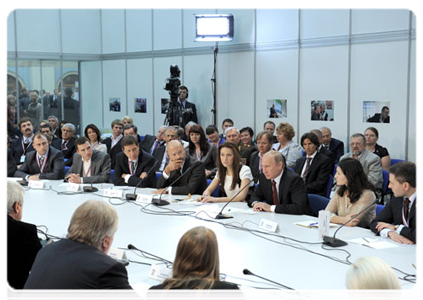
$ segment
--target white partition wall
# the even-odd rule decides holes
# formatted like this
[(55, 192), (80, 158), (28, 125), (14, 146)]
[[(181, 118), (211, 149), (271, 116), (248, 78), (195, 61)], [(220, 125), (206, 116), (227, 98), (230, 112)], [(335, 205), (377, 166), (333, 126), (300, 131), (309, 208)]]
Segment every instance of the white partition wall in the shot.
[(89, 124), (94, 123), (100, 130), (103, 128), (110, 128), (109, 124), (103, 124), (104, 104), (102, 96), (102, 69), (101, 62), (97, 61), (93, 62), (87, 62), (81, 63), (81, 94), (83, 95), (81, 101), (81, 128), (85, 128)]
[(102, 54), (115, 53), (121, 53), (126, 51), (125, 38), (125, 11), (112, 9), (113, 10), (101, 10), (102, 40)]

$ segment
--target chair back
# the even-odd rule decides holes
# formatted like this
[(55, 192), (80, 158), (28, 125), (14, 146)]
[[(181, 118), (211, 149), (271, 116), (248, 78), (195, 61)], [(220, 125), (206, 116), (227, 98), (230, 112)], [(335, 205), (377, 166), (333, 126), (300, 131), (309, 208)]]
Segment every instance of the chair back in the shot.
[(329, 198), (330, 198), (330, 196), (332, 188), (334, 177), (330, 174), (329, 173), (329, 178), (327, 183), (326, 192), (326, 197)]
[(318, 216), (318, 212), (321, 210), (324, 210), (328, 204), (330, 200), (331, 199), (315, 194), (308, 194), (308, 199), (312, 210), (315, 215)]

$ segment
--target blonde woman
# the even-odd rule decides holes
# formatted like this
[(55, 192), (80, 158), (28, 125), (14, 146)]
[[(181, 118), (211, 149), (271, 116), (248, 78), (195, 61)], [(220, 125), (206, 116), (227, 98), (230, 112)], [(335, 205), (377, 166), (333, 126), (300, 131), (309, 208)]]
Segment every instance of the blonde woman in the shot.
[(286, 166), (289, 168), (294, 168), (296, 162), (302, 155), (302, 147), (291, 139), (295, 136), (294, 128), (288, 123), (280, 123), (276, 129), (277, 133), (277, 137), (278, 143), (273, 144), (273, 149), (280, 152), (285, 158), (286, 162)]

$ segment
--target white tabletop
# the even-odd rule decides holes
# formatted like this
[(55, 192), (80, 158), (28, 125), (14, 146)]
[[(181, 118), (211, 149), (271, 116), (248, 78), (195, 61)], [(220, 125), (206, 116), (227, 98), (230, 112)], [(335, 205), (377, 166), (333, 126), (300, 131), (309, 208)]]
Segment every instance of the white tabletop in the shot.
[[(346, 263), (347, 250), (351, 255), (348, 261), (353, 262), (363, 256), (378, 256), (391, 266), (409, 274), (417, 273), (412, 264), (416, 264), (416, 247), (412, 245), (399, 245), (390, 240), (385, 240), (399, 247), (378, 250), (351, 243), (344, 247), (323, 249), (321, 244), (308, 244), (299, 242), (318, 243), (318, 229), (301, 227), (294, 222), (316, 219), (309, 216), (301, 216), (261, 212), (252, 214), (246, 203), (232, 203), (228, 205), (234, 218), (223, 220), (215, 220), (207, 216), (214, 209), (216, 213), (225, 203), (213, 204), (201, 204), (187, 200), (162, 207), (158, 207), (114, 198), (110, 199), (99, 196), (105, 188), (120, 188), (107, 184), (94, 184), (101, 190), (94, 194), (58, 195), (54, 190), (43, 190), (27, 189), (22, 220), (33, 224), (47, 226), (49, 235), (65, 237), (71, 216), (75, 209), (86, 200), (95, 199), (113, 203), (119, 215), (119, 227), (114, 239), (113, 248), (125, 248), (130, 244), (167, 260), (173, 261), (179, 239), (188, 230), (196, 226), (206, 226), (215, 232), (218, 240), (221, 272), (227, 275), (225, 280), (240, 284), (242, 288), (257, 287), (275, 287), (255, 277), (243, 275), (243, 269), (247, 268), (254, 273), (295, 289), (307, 290), (324, 289), (345, 289), (345, 276), (349, 265), (327, 258), (332, 257)], [(158, 284), (156, 280), (149, 278), (149, 266), (131, 263), (127, 267), (130, 284), (148, 286)], [(376, 238), (370, 230), (356, 227), (344, 227), (337, 234), (337, 238), (347, 241), (356, 238)], [(259, 230), (258, 224), (262, 218), (279, 223), (277, 235), (254, 234), (244, 229)], [(46, 181), (46, 187), (50, 186), (57, 191), (66, 191), (66, 184), (61, 181)], [(130, 260), (151, 263), (155, 262), (138, 256), (133, 250), (127, 250), (127, 255)], [(152, 189), (138, 189), (137, 193), (150, 194)], [(414, 285), (401, 280), (404, 289), (410, 288)], [(171, 210), (180, 211), (180, 215), (167, 215)], [(143, 207), (159, 214), (150, 214), (143, 212)], [(125, 188), (124, 192), (132, 193), (134, 188)], [(184, 196), (171, 196), (174, 198), (184, 198)], [(405, 276), (397, 271), (399, 277)], [(331, 234), (337, 229), (333, 227)], [(298, 242), (288, 239), (296, 239)], [(239, 229), (230, 228), (235, 226)]]

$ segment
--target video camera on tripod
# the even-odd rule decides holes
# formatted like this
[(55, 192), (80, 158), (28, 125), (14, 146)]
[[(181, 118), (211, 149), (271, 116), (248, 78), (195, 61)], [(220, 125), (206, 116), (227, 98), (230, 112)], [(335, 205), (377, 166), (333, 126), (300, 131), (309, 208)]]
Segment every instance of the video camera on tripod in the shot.
[(177, 103), (179, 95), (179, 89), (181, 82), (179, 78), (180, 74), (180, 68), (176, 65), (170, 65), (170, 77), (166, 79), (166, 83), (164, 89), (169, 91), (170, 98), (166, 115), (164, 122), (164, 125), (169, 125), (169, 126), (182, 124), (182, 113), (178, 113), (178, 107)]

